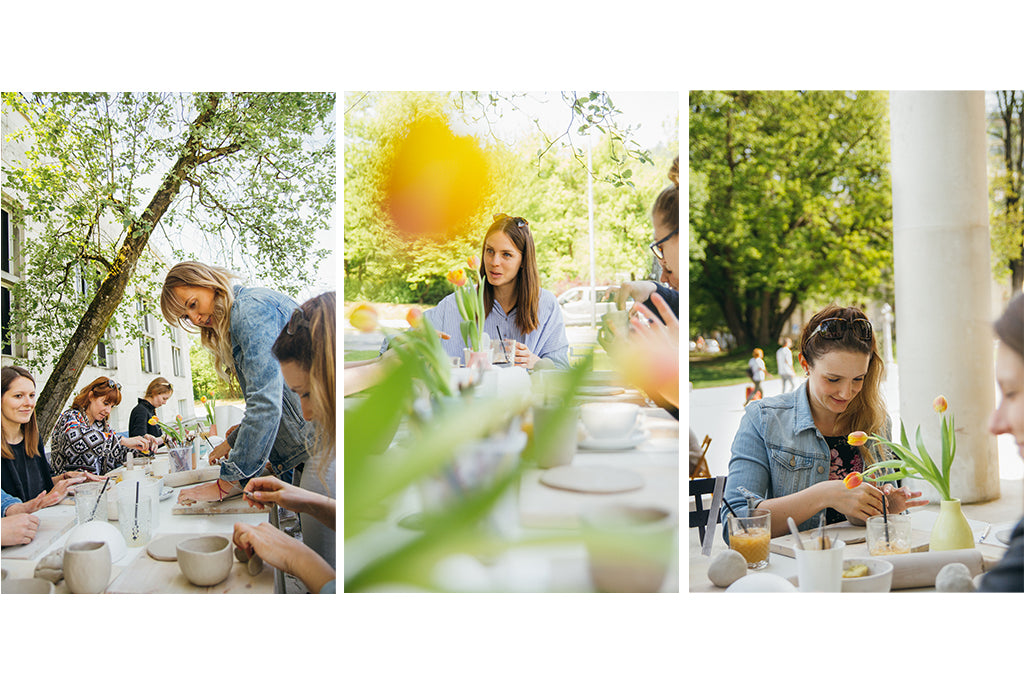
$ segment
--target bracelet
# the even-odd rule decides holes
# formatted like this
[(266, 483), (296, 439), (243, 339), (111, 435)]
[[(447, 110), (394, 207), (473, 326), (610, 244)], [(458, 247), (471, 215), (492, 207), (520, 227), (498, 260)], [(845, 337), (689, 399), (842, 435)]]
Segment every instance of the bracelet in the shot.
[(218, 490), (218, 501), (222, 501), (224, 499), (223, 496), (223, 492), (220, 487), (219, 483), (219, 479), (216, 479), (216, 486)]

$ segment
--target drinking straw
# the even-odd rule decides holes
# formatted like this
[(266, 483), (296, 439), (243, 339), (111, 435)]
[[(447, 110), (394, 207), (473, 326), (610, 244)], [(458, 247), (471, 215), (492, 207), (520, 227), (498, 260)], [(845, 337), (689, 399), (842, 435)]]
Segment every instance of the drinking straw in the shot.
[(723, 495), (722, 501), (728, 509), (731, 514), (739, 520), (741, 528), (745, 531), (747, 530), (746, 526), (744, 522), (745, 520), (737, 514), (728, 502)]
[(100, 501), (110, 480), (108, 476), (105, 480), (100, 492), (96, 503), (92, 511), (88, 520), (92, 521), (94, 518), (100, 502)]
[(502, 333), (499, 325), (497, 328), (502, 347), (503, 355), (505, 359), (506, 363), (510, 362)]
[(886, 497), (883, 493), (882, 506), (883, 504), (883, 523), (886, 541), (886, 545), (889, 546), (890, 544), (887, 516), (887, 510)]
[(132, 540), (137, 539), (140, 532), (138, 521), (138, 505), (140, 486), (140, 482), (136, 481), (134, 517), (132, 531)]

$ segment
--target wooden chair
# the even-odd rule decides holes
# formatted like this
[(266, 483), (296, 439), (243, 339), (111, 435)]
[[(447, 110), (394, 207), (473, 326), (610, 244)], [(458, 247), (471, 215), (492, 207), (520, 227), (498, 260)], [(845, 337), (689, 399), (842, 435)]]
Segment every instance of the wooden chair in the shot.
[(705, 435), (701, 445), (701, 457), (690, 476), (690, 480), (706, 478), (710, 478), (711, 474), (706, 459), (706, 455), (712, 440), (709, 435)]
[(703, 545), (713, 499), (705, 509), (703, 495), (713, 495), (718, 478), (723, 479), (722, 488), (724, 492), (725, 476), (715, 478), (702, 478), (689, 481), (689, 494), (693, 499), (694, 509), (689, 512), (689, 528), (698, 528), (701, 545)]

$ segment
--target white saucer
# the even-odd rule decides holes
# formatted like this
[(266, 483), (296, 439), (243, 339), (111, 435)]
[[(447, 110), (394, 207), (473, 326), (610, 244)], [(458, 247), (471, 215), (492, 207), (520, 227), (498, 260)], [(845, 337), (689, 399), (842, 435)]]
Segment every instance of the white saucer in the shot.
[(579, 387), (578, 392), (580, 395), (593, 396), (609, 396), (621, 394), (625, 392), (623, 388), (611, 386), (584, 385)]
[(598, 439), (589, 436), (579, 443), (579, 448), (590, 450), (609, 451), (633, 449), (643, 442), (649, 435), (648, 431), (643, 430), (634, 432), (631, 436), (625, 438), (607, 439)]
[(639, 474), (629, 470), (607, 467), (585, 466), (559, 466), (547, 470), (540, 478), (540, 482), (550, 487), (577, 492), (606, 494), (624, 492), (644, 487), (644, 478)]

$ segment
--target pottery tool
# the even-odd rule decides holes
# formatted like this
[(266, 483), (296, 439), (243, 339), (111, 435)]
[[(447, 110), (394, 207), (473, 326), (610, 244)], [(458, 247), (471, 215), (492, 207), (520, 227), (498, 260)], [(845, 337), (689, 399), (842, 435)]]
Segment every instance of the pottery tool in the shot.
[(805, 549), (801, 540), (798, 529), (795, 523), (791, 517), (787, 517), (787, 522), (789, 529), (795, 540), (796, 545), (799, 549), (803, 550)]
[(92, 521), (95, 517), (98, 507), (108, 484), (109, 484), (110, 479), (106, 478), (100, 492), (96, 503), (89, 517), (88, 521)]
[(982, 533), (978, 540), (978, 544), (984, 541), (988, 534), (991, 529), (991, 524), (988, 524), (985, 529)]
[(890, 548), (890, 541), (888, 525), (887, 514), (887, 508), (886, 497), (884, 494), (882, 499), (883, 513), (883, 523), (885, 535), (886, 546)]

